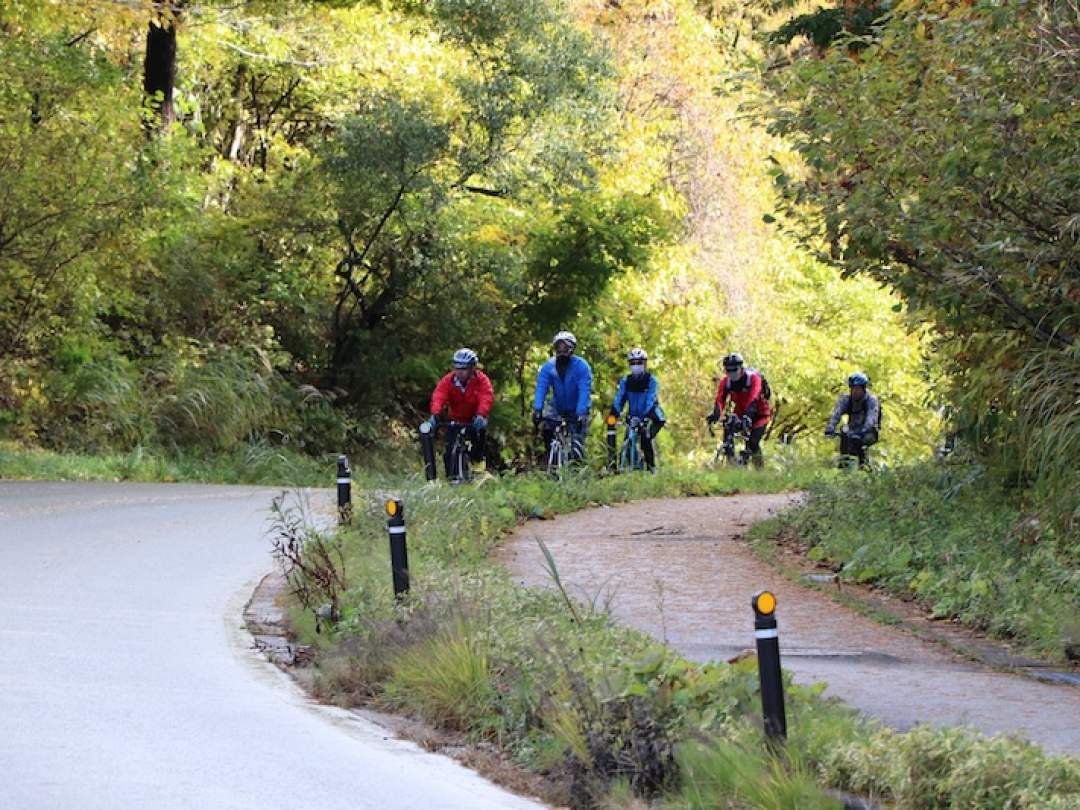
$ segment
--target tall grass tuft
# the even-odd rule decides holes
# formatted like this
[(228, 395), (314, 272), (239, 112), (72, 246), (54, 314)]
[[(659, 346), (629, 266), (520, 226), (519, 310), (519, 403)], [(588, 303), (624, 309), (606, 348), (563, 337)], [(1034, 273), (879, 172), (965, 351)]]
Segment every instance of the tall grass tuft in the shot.
[(808, 772), (766, 749), (752, 750), (731, 742), (721, 740), (710, 743), (691, 743), (680, 747), (677, 756), (682, 778), (682, 790), (664, 806), (671, 809), (708, 810), (715, 808), (759, 808), (763, 810), (839, 810), (843, 804), (827, 795), (817, 783), (814, 773)]
[(482, 639), (465, 618), (460, 618), (401, 653), (391, 664), (391, 676), (385, 687), (384, 698), (390, 705), (407, 706), (417, 711), (424, 719), (454, 730), (484, 732), (492, 726), (496, 708), (496, 693), (492, 685), (492, 675), (489, 658)]
[(1014, 388), (1015, 407), (1019, 416), (1017, 442), (1022, 450), (1025, 466), (1036, 480), (1039, 492), (1053, 514), (1069, 532), (1080, 530), (1080, 445), (1080, 344), (1067, 350), (1045, 349), (1032, 354), (1017, 376)]

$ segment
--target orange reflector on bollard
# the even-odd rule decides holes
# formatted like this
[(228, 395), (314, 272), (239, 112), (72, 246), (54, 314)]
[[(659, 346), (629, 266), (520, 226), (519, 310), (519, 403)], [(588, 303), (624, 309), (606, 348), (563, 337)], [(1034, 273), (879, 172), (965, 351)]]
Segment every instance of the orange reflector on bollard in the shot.
[(617, 423), (617, 418), (615, 415), (609, 414), (606, 420), (608, 426), (613, 426)]
[(771, 592), (766, 590), (755, 594), (752, 600), (752, 606), (755, 612), (762, 615), (769, 615), (775, 612), (776, 606), (776, 596)]
[(388, 500), (385, 506), (386, 512), (388, 516), (393, 517), (397, 514), (399, 506), (398, 505), (398, 501), (394, 500)]

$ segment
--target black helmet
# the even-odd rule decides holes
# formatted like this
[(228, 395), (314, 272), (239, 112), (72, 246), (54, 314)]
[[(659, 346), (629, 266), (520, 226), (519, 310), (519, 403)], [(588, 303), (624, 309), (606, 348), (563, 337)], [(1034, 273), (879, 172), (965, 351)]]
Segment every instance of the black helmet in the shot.
[(478, 362), (478, 356), (474, 351), (468, 348), (462, 348), (454, 353), (452, 362), (455, 369), (465, 369), (475, 367)]
[(742, 367), (744, 363), (742, 356), (738, 353), (731, 353), (723, 358), (722, 364), (726, 371), (732, 371)]

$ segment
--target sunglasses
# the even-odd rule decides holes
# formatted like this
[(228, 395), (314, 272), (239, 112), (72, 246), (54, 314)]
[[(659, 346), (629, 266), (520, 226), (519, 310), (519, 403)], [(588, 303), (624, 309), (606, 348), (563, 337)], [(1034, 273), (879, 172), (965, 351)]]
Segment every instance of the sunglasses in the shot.
[(629, 361), (629, 365), (634, 366), (641, 366), (645, 365), (645, 361), (642, 361), (637, 360), (633, 361)]

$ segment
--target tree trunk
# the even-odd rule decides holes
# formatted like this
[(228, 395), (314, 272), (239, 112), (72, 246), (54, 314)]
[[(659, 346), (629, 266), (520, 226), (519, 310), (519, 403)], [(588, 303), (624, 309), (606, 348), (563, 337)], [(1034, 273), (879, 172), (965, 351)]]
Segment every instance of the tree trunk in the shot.
[(147, 102), (158, 114), (158, 123), (155, 129), (165, 129), (176, 120), (173, 98), (176, 70), (177, 43), (176, 38), (176, 23), (179, 12), (179, 4), (174, 4), (169, 13), (162, 13), (150, 22), (147, 33), (144, 69), (144, 86)]

